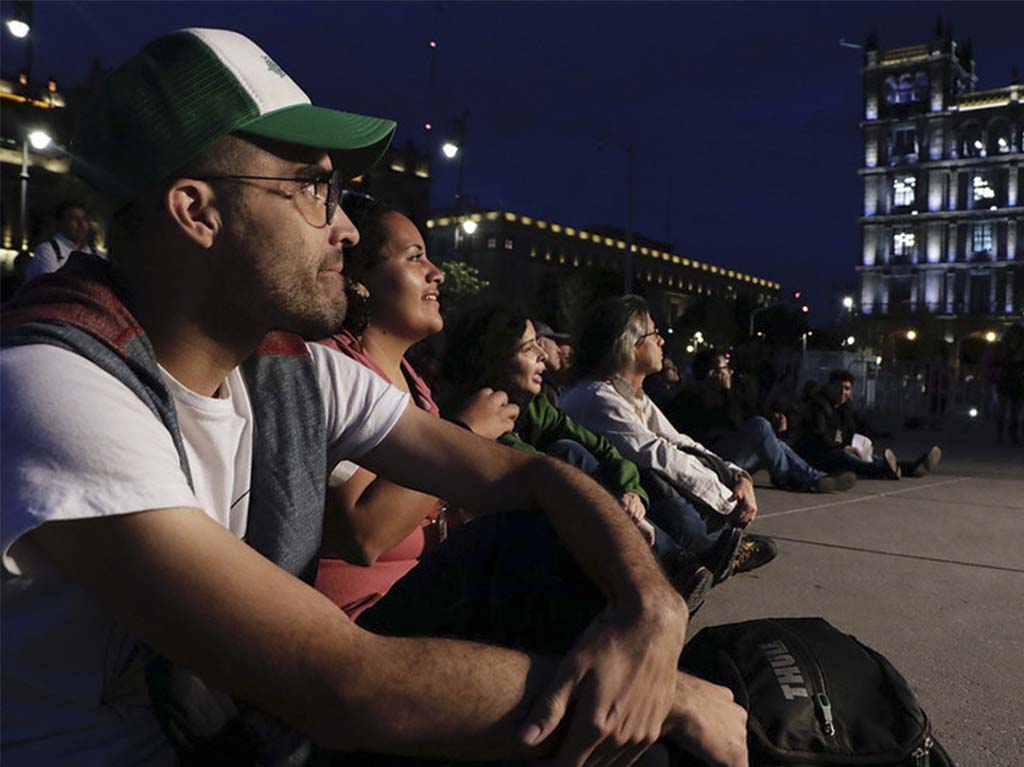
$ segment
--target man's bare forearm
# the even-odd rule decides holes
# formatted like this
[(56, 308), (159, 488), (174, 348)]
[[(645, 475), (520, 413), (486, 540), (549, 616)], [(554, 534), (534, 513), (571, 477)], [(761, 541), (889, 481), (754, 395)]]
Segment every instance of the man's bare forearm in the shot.
[(523, 453), (486, 440), (422, 414), (407, 410), (389, 436), (361, 461), (379, 475), (424, 492), (442, 495), (453, 503), (475, 511), (538, 509), (546, 513), (569, 552), (611, 601), (636, 605), (658, 603), (658, 609), (669, 613), (682, 610), (682, 601), (666, 582), (647, 545), (616, 502), (600, 485), (579, 471), (555, 459)]

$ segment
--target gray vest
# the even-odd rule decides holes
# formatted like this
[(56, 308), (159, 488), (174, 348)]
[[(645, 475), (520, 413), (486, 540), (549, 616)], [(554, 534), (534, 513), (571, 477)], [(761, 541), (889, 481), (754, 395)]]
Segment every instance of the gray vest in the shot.
[[(285, 333), (270, 333), (241, 368), (249, 393), (253, 414), (253, 461), (246, 543), (280, 567), (310, 584), (315, 580), (321, 539), (326, 481), (326, 419), (314, 363), (301, 337)], [(191, 484), (191, 474), (171, 394), (160, 373), (152, 346), (113, 281), (108, 262), (95, 256), (76, 252), (59, 272), (40, 276), (3, 307), (2, 345), (50, 344), (83, 356), (122, 382), (158, 417), (173, 439), (182, 469)], [(197, 677), (152, 652), (147, 674), (153, 706), (162, 725), (185, 759), (226, 763), (301, 764), (309, 744), (279, 723), (207, 686)]]

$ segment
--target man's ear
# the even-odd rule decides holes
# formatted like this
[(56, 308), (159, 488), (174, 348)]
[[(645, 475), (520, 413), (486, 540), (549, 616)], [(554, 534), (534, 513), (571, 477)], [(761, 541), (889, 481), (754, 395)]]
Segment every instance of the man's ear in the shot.
[(223, 224), (217, 198), (211, 186), (206, 182), (185, 178), (174, 180), (164, 195), (164, 202), (174, 226), (187, 238), (201, 248), (211, 248)]

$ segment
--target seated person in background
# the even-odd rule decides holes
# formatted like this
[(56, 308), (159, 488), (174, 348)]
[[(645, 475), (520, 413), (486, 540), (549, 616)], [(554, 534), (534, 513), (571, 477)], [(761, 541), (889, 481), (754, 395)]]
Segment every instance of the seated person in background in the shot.
[[(354, 194), (347, 196), (343, 207), (360, 233), (359, 243), (345, 249), (345, 278), (349, 307), (342, 330), (320, 342), (357, 361), (406, 394), (417, 407), (436, 416), (440, 414), (430, 389), (404, 357), (413, 345), (441, 331), (443, 324), (440, 308), (443, 273), (429, 261), (421, 234), (409, 218), (381, 203)], [(333, 470), (327, 491), (322, 551), (315, 587), (354, 618), (382, 597), (394, 583), (410, 571), (427, 548), (440, 542), (447, 524), (445, 502), (398, 485), (344, 460)], [(493, 439), (511, 428), (519, 409), (503, 395), (484, 391), (464, 402), (454, 418), (469, 425), (475, 433)]]
[(102, 257), (106, 256), (89, 242), (91, 226), (88, 212), (84, 203), (73, 200), (65, 200), (56, 208), (57, 232), (51, 239), (41, 242), (36, 246), (33, 258), (28, 262), (25, 272), (25, 282), (40, 275), (57, 270), (65, 263), (72, 252), (81, 251)]
[[(591, 308), (581, 333), (574, 366), (576, 383), (562, 393), (561, 408), (578, 423), (607, 438), (626, 457), (653, 475), (657, 484), (695, 504), (706, 515), (703, 533), (708, 541), (724, 535), (733, 536), (748, 527), (757, 515), (757, 503), (750, 475), (740, 467), (725, 460), (677, 430), (643, 391), (643, 379), (661, 369), (663, 343), (643, 298), (631, 295), (603, 300)], [(770, 562), (777, 552), (774, 542), (760, 536), (748, 536), (739, 546), (733, 572), (749, 570)], [(652, 510), (651, 519), (676, 539), (694, 535), (693, 531), (681, 531), (678, 524), (690, 518), (659, 516)]]
[[(636, 465), (625, 459), (608, 440), (579, 425), (549, 401), (541, 390), (542, 375), (545, 353), (526, 314), (499, 304), (484, 304), (468, 311), (449, 330), (449, 342), (444, 359), (443, 372), (448, 401), (455, 407), (478, 397), (481, 391), (506, 392), (510, 401), (519, 407), (519, 415), (512, 430), (497, 439), (503, 444), (526, 452), (547, 454), (564, 460), (596, 479), (618, 499), (624, 510), (655, 550), (677, 588), (686, 599), (691, 611), (695, 611), (713, 579), (713, 573), (699, 564), (685, 551), (692, 548), (707, 549), (706, 542), (681, 541), (682, 548), (665, 533), (645, 520), (649, 500)], [(662, 500), (662, 513), (692, 515), (691, 529), (702, 524), (698, 513), (681, 498)], [(715, 551), (720, 560), (708, 559), (725, 574), (735, 552)]]
[(850, 371), (835, 369), (830, 372), (827, 384), (809, 397), (801, 436), (797, 446), (798, 451), (816, 465), (834, 471), (853, 471), (860, 477), (878, 479), (899, 479), (903, 476), (923, 477), (935, 468), (941, 459), (943, 451), (935, 445), (913, 462), (899, 462), (893, 450), (887, 448), (880, 454), (875, 450), (870, 456), (865, 454), (865, 449), (853, 446), (854, 435), (883, 436), (873, 430), (857, 412), (851, 401), (854, 378)]
[(662, 408), (667, 413), (668, 406), (683, 389), (683, 385), (678, 367), (673, 360), (666, 356), (663, 360), (662, 370), (649, 376), (644, 381), (644, 391), (658, 407)]
[(846, 491), (855, 484), (856, 475), (850, 471), (829, 475), (811, 466), (776, 435), (771, 423), (761, 416), (746, 417), (735, 395), (732, 384), (733, 372), (728, 358), (712, 347), (704, 347), (693, 358), (694, 383), (677, 397), (668, 413), (674, 425), (685, 430), (716, 453), (752, 474), (761, 469), (767, 470), (774, 486), (789, 490), (827, 492)]
[(550, 403), (557, 406), (559, 395), (566, 381), (566, 376), (570, 363), (570, 356), (563, 353), (562, 346), (570, 340), (569, 334), (557, 333), (547, 324), (539, 320), (533, 320), (537, 341), (545, 354), (542, 391)]

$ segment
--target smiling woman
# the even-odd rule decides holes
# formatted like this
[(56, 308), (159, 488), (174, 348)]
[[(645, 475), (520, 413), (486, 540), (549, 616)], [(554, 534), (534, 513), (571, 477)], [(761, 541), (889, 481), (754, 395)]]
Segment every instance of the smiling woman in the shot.
[[(422, 236), (411, 220), (392, 208), (367, 198), (347, 197), (343, 209), (361, 233), (358, 244), (345, 250), (344, 274), (349, 307), (343, 330), (321, 342), (356, 360), (410, 396), (417, 407), (440, 416), (430, 389), (404, 357), (411, 346), (439, 332), (444, 325), (439, 306), (444, 275), (429, 259)], [(442, 539), (445, 526), (445, 502), (386, 481), (356, 465), (345, 461), (333, 470), (327, 494), (324, 541), (316, 587), (354, 618), (378, 600), (416, 564), (423, 553)], [(511, 427), (512, 417), (505, 403), (477, 399), (452, 412), (475, 432), (494, 438)]]

